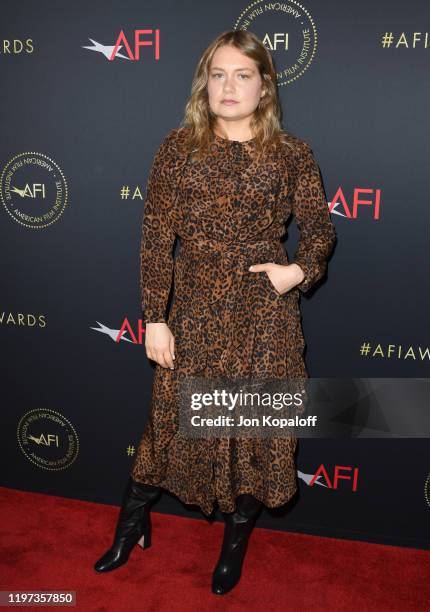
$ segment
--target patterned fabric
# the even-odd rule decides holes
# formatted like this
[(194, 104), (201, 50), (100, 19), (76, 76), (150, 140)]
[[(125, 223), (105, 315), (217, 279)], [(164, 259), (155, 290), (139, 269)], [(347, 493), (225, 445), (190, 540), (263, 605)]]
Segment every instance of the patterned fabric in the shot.
[[(278, 507), (287, 502), (297, 490), (294, 456), (297, 441), (294, 437), (189, 439), (178, 431), (178, 385), (183, 377), (274, 378), (303, 378), (308, 376), (303, 357), (304, 346), (299, 303), (299, 292), (307, 292), (324, 274), (336, 237), (335, 228), (331, 221), (318, 167), (309, 144), (284, 131), (286, 143), (257, 159), (254, 140), (243, 142), (228, 140), (215, 135), (208, 156), (202, 161), (191, 161), (184, 147), (185, 128), (176, 128), (168, 134), (157, 151), (149, 176), (142, 223), (141, 262), (142, 317), (145, 323), (166, 321), (175, 337), (175, 371), (156, 364), (149, 418), (142, 435), (131, 473), (136, 481), (161, 486), (178, 496), (184, 503), (196, 504), (209, 516), (216, 501), (223, 512), (233, 512), (238, 494), (250, 493), (269, 507)], [(250, 272), (249, 265), (263, 262), (298, 263), (305, 275), (302, 283), (280, 295), (266, 272)], [(285, 224), (292, 213), (301, 232), (297, 250), (290, 262), (280, 240), (285, 232)], [(173, 280), (174, 303), (167, 317), (165, 313)], [(173, 246), (177, 235), (180, 240), (180, 254), (173, 260)]]

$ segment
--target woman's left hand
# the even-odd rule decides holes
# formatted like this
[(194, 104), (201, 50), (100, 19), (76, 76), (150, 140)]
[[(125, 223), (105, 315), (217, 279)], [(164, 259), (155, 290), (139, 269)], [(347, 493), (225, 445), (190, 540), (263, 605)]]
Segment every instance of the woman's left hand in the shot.
[(267, 263), (255, 264), (249, 267), (249, 272), (263, 272), (267, 274), (275, 290), (281, 295), (287, 292), (302, 281), (304, 278), (304, 273), (301, 267), (295, 263), (285, 265), (269, 262)]

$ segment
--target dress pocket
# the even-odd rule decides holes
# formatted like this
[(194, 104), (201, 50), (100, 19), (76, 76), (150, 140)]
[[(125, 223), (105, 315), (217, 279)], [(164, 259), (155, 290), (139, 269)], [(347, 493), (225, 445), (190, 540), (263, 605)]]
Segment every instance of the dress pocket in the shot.
[(263, 273), (263, 277), (267, 286), (269, 287), (271, 293), (278, 298), (284, 298), (285, 294), (282, 294), (278, 292), (271, 280), (267, 272), (264, 269)]

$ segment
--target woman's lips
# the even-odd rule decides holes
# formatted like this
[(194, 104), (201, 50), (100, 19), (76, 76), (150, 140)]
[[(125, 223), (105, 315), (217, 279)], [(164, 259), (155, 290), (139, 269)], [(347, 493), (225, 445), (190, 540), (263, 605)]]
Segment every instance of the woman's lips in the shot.
[(233, 105), (237, 103), (236, 101), (232, 100), (223, 100), (222, 103), (226, 105)]

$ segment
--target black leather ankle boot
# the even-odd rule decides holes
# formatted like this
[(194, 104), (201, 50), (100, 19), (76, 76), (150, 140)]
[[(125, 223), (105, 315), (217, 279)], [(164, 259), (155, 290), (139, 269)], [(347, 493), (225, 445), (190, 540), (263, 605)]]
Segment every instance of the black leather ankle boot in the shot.
[(138, 543), (143, 549), (148, 548), (151, 544), (151, 526), (149, 508), (161, 495), (162, 488), (136, 482), (130, 477), (125, 490), (116, 528), (113, 544), (109, 550), (95, 563), (94, 568), (97, 572), (104, 572), (113, 570), (126, 563), (133, 547)]
[(263, 505), (261, 501), (248, 494), (242, 494), (237, 498), (236, 511), (228, 514), (223, 513), (225, 524), (224, 536), (221, 553), (213, 574), (212, 581), (212, 592), (215, 594), (224, 594), (231, 590), (240, 580), (243, 561), (245, 556), (248, 540), (255, 523), (257, 517)]

